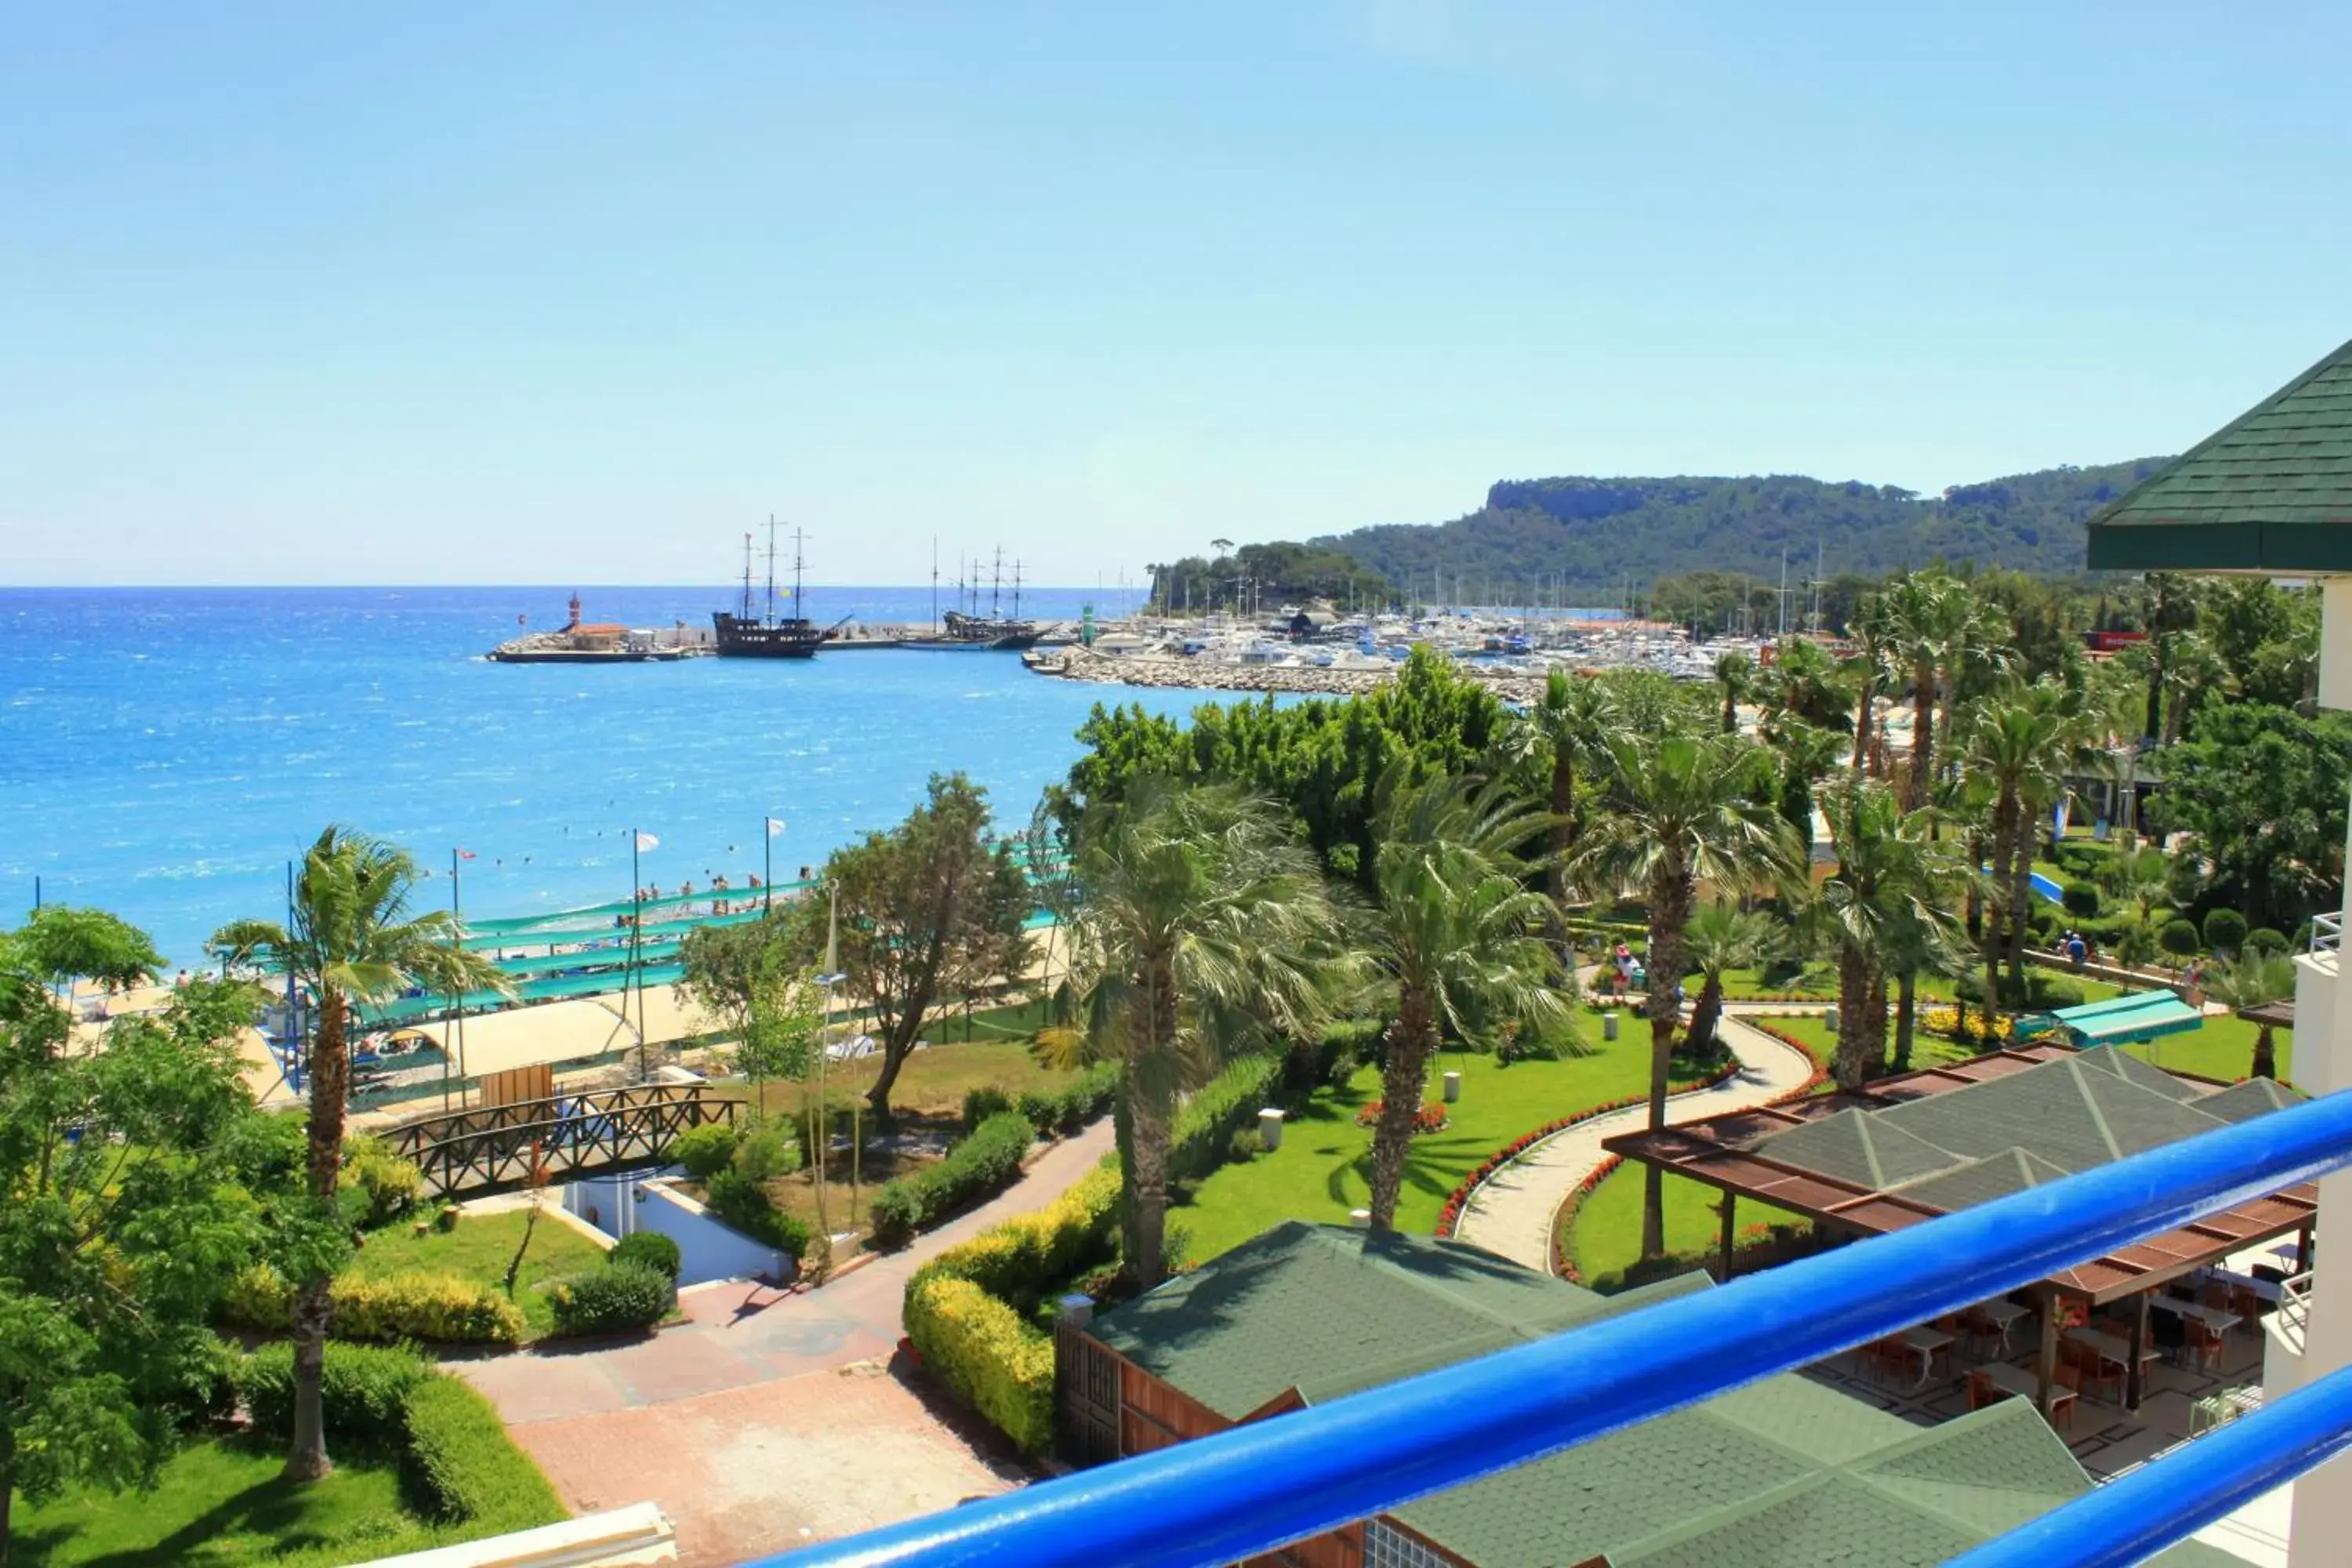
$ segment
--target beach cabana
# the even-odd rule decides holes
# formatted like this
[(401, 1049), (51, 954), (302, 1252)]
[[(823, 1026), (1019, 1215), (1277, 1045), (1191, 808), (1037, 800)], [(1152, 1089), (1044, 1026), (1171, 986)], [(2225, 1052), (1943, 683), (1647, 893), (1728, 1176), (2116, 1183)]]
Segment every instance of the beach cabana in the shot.
[(2046, 1026), (2034, 1032), (2063, 1032), (2078, 1047), (2145, 1042), (2159, 1037), (2201, 1029), (2204, 1015), (2168, 991), (2147, 991), (2054, 1011), (2035, 1021)]

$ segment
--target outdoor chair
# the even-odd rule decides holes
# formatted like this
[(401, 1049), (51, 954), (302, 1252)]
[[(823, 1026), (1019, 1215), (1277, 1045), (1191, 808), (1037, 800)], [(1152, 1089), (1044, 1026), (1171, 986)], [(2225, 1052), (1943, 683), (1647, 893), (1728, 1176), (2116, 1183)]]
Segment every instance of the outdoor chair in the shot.
[(2225, 1343), (2222, 1332), (2200, 1321), (2189, 1321), (2183, 1325), (2188, 1345), (2200, 1369), (2209, 1372), (2217, 1370), (2223, 1352)]
[(2081, 1391), (2081, 1373), (2077, 1366), (2063, 1364), (2054, 1370), (2053, 1379), (2053, 1388), (2049, 1416), (2053, 1426), (2071, 1431), (2074, 1407)]
[(1972, 1412), (1982, 1409), (2006, 1396), (1992, 1380), (1990, 1374), (1981, 1370), (1971, 1370), (1966, 1376), (1968, 1408)]

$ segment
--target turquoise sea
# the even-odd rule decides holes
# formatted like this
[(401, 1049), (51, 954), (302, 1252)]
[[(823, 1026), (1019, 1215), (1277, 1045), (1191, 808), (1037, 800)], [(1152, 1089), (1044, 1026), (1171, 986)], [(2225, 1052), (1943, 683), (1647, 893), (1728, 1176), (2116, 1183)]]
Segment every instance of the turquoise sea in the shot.
[[(107, 907), (149, 928), (174, 964), (200, 962), (202, 941), (226, 919), (281, 912), (286, 864), (330, 820), (394, 837), (435, 872), (420, 896), (445, 901), (452, 849), (464, 847), (463, 904), (477, 916), (518, 914), (629, 896), (628, 828), (658, 836), (640, 876), (665, 888), (760, 870), (764, 817), (786, 821), (773, 851), (779, 877), (905, 815), (934, 770), (961, 769), (987, 788), (1005, 826), (1024, 825), (1042, 786), (1062, 776), (1080, 751), (1073, 733), (1097, 701), (1139, 700), (1160, 711), (1189, 711), (1197, 696), (1076, 685), (1028, 674), (1013, 654), (835, 651), (805, 663), (703, 659), (610, 668), (495, 666), (479, 657), (528, 615), (532, 626), (561, 625), (567, 591), (540, 587), (0, 591), (0, 922), (12, 923), (35, 898)], [(583, 588), (586, 618), (637, 625), (705, 624), (730, 589)], [(926, 588), (811, 590), (806, 611), (824, 624), (851, 613), (875, 623), (929, 618)], [(1092, 591), (1042, 589), (1024, 594), (1024, 614), (1075, 617), (1083, 603), (1118, 607)]]

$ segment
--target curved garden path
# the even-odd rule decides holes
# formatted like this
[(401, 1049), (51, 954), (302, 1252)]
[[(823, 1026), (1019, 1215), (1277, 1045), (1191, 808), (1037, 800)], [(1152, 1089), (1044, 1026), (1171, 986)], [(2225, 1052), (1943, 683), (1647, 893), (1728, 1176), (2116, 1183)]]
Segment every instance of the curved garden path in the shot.
[[(1554, 1222), (1559, 1208), (1605, 1157), (1601, 1141), (1646, 1125), (1645, 1104), (1588, 1119), (1534, 1145), (1480, 1185), (1460, 1216), (1454, 1237), (1547, 1274), (1552, 1268)], [(1719, 1022), (1720, 1036), (1740, 1061), (1741, 1070), (1717, 1085), (1672, 1097), (1666, 1107), (1668, 1122), (1679, 1122), (1751, 1107), (1796, 1091), (1811, 1078), (1815, 1065), (1804, 1053), (1740, 1021), (1735, 1003)], [(1774, 1005), (1769, 1011), (1784, 1015), (1792, 1009)]]

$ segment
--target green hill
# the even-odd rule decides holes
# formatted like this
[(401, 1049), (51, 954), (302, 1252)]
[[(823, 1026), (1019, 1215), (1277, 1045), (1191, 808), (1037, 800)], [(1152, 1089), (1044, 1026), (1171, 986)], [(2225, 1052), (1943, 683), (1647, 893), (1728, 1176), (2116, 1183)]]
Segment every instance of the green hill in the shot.
[(2060, 468), (1955, 487), (1937, 498), (1859, 481), (1828, 482), (1798, 476), (1594, 479), (1579, 477), (1497, 482), (1481, 510), (1446, 523), (1371, 526), (1308, 542), (1349, 554), (1411, 593), (1430, 594), (1433, 572), (1487, 584), (1505, 601), (1550, 595), (1554, 580), (1596, 595), (1630, 576), (1635, 585), (1696, 571), (1776, 576), (1786, 549), (1792, 576), (1810, 572), (1818, 542), (1828, 572), (1876, 575), (1942, 557), (2050, 576), (2084, 571), (2087, 517), (2169, 459), (2154, 458), (2088, 468)]

